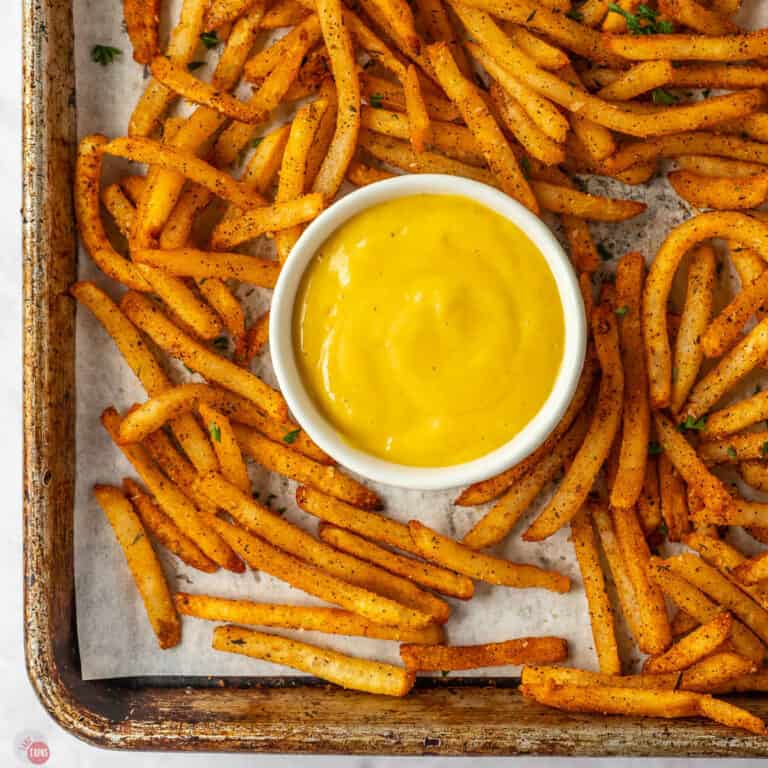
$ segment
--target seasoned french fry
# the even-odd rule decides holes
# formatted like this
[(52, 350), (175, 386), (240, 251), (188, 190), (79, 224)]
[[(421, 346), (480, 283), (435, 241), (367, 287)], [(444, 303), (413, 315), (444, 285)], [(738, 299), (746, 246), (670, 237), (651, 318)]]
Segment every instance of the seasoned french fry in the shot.
[(583, 504), (595, 478), (607, 456), (619, 425), (622, 409), (624, 378), (614, 311), (608, 304), (602, 304), (595, 308), (592, 317), (592, 326), (602, 373), (598, 402), (582, 447), (576, 455), (561, 484), (548, 504), (523, 535), (525, 541), (539, 541), (550, 536), (570, 521)]
[(668, 179), (678, 195), (697, 208), (706, 208), (718, 210), (748, 210), (761, 206), (768, 197), (768, 175), (762, 173), (734, 178), (713, 178), (689, 171), (682, 170), (669, 173)]
[(237, 352), (237, 362), (242, 365), (248, 367), (251, 361), (265, 349), (269, 341), (269, 310), (265, 310), (254, 322), (247, 331), (243, 343), (242, 349)]
[(758, 668), (754, 661), (729, 651), (724, 651), (707, 656), (683, 672), (680, 684), (681, 689), (705, 693), (713, 691), (732, 680), (756, 672)]
[(658, 470), (662, 516), (667, 528), (667, 537), (669, 541), (676, 542), (680, 541), (690, 528), (685, 489), (683, 482), (666, 454), (661, 454), (658, 460)]
[(180, 622), (161, 566), (147, 536), (144, 528), (132, 505), (119, 488), (105, 485), (95, 485), (93, 491), (99, 505), (105, 514), (122, 549), (137, 588), (142, 599), (147, 616), (161, 648), (165, 649), (178, 645), (181, 638)]
[(198, 404), (198, 410), (203, 421), (207, 425), (213, 447), (221, 466), (221, 472), (225, 479), (246, 493), (250, 493), (251, 485), (246, 466), (229, 420), (225, 415), (204, 402)]
[(142, 64), (148, 64), (157, 52), (158, 46), (158, 35), (160, 0), (124, 0), (123, 7), (123, 12), (126, 28), (133, 50), (133, 57), (136, 62)]
[(676, 638), (686, 635), (696, 628), (700, 625), (698, 621), (684, 610), (678, 608), (670, 624), (673, 637)]
[(431, 619), (443, 623), (449, 618), (450, 608), (444, 601), (416, 587), (409, 581), (356, 558), (342, 553), (273, 513), (215, 473), (197, 478), (194, 488), (230, 514), (246, 529), (294, 555), (349, 583), (387, 597), (399, 617), (395, 623), (413, 627), (424, 627)]
[(768, 555), (763, 553), (744, 561), (733, 572), (734, 576), (745, 585), (754, 585), (768, 578)]
[(127, 292), (120, 305), (128, 318), (148, 334), (156, 344), (173, 356), (178, 358), (191, 369), (252, 401), (269, 414), (280, 420), (284, 420), (287, 414), (287, 407), (281, 395), (252, 374), (207, 349), (175, 327), (150, 300), (134, 292)]
[(753, 501), (746, 499), (735, 497), (730, 508), (710, 508), (701, 503), (700, 508), (694, 508), (689, 499), (690, 510), (692, 519), (699, 524), (734, 525), (746, 527), (753, 526), (760, 528), (768, 527), (768, 503)]
[(659, 484), (658, 463), (656, 456), (648, 456), (643, 487), (637, 503), (637, 513), (644, 532), (647, 534), (657, 530), (662, 520), (661, 509), (661, 501)]
[(347, 176), (348, 181), (358, 187), (366, 186), (373, 183), (391, 178), (396, 175), (363, 163), (353, 160), (348, 169)]
[[(720, 607), (692, 584), (676, 573), (660, 558), (652, 557), (649, 566), (650, 576), (679, 608), (683, 609), (702, 625), (723, 611)], [(737, 652), (753, 660), (762, 662), (765, 655), (765, 647), (757, 636), (741, 622), (734, 620), (731, 632), (731, 639)]]
[(673, 77), (674, 69), (669, 61), (653, 61), (638, 64), (621, 75), (617, 80), (601, 89), (597, 95), (601, 98), (608, 101), (628, 101), (642, 94), (667, 84)]
[(182, 532), (174, 522), (166, 515), (149, 495), (134, 481), (126, 477), (123, 481), (123, 488), (147, 530), (167, 549), (189, 565), (202, 571), (210, 573), (215, 572), (218, 567), (211, 559), (207, 557), (192, 539)]
[(703, 696), (700, 701), (701, 714), (721, 724), (736, 728), (741, 728), (763, 736), (768, 732), (764, 723), (761, 719), (741, 708), (735, 706), (725, 701), (713, 698), (709, 696)]
[(751, 397), (740, 400), (708, 415), (702, 434), (707, 438), (722, 438), (746, 429), (751, 426), (768, 419), (768, 392), (759, 392)]
[[(415, 66), (411, 64), (407, 69), (402, 82), (407, 114), (408, 114), (411, 144), (416, 152), (423, 152), (426, 146), (432, 142), (432, 133), (429, 114), (422, 95), (421, 86)], [(456, 50), (454, 46), (451, 50)]]
[(412, 672), (443, 670), (449, 671), (532, 663), (550, 663), (564, 660), (567, 656), (567, 643), (564, 639), (556, 637), (526, 637), (494, 643), (465, 646), (406, 644), (400, 646), (400, 655), (407, 669)]
[(415, 676), (399, 667), (388, 664), (350, 657), (336, 652), (286, 638), (232, 626), (225, 626), (214, 629), (212, 648), (217, 650), (240, 654), (295, 668), (348, 689), (359, 690), (371, 693), (401, 697), (407, 694), (413, 686)]
[(553, 480), (564, 464), (570, 461), (583, 442), (587, 431), (588, 421), (584, 414), (580, 414), (566, 434), (554, 445), (550, 451), (501, 497), (487, 513), (480, 518), (462, 540), (462, 544), (474, 550), (484, 549), (500, 542), (508, 535), (515, 525), (544, 487)]
[[(88, 307), (115, 342), (127, 363), (151, 397), (173, 387), (171, 382), (137, 329), (107, 294), (90, 282), (81, 282), (73, 285), (69, 290), (80, 303)], [(202, 430), (193, 417), (182, 415), (171, 424), (175, 436), (192, 462), (199, 471), (212, 471), (219, 467), (215, 455)]]
[(593, 640), (601, 673), (612, 675), (621, 675), (621, 664), (615, 630), (614, 616), (606, 589), (604, 576), (601, 565), (594, 528), (587, 508), (583, 507), (571, 521), (571, 536), (580, 570), (590, 616)]
[(549, 681), (556, 683), (588, 686), (601, 686), (625, 688), (656, 689), (667, 689), (672, 690), (677, 689), (680, 677), (679, 673), (659, 674), (610, 675), (572, 668), (530, 665), (526, 665), (521, 672), (521, 680), (522, 684), (541, 685)]
[(447, 43), (435, 43), (428, 47), (428, 54), (441, 85), (451, 99), (457, 106), (479, 145), (489, 166), (497, 179), (502, 189), (534, 212), (539, 210), (536, 199), (509, 145), (475, 86), (464, 77), (453, 59)]
[(472, 581), (468, 578), (428, 563), (399, 555), (383, 548), (344, 529), (333, 526), (322, 522), (319, 527), (319, 535), (321, 540), (342, 551), (375, 564), (391, 572), (409, 579), (415, 583), (444, 594), (462, 599), (468, 599), (473, 596), (474, 588)]
[(392, 640), (415, 643), (430, 644), (442, 642), (444, 633), (440, 624), (430, 624), (422, 629), (377, 624), (354, 613), (336, 608), (260, 603), (244, 600), (236, 600), (202, 594), (189, 594), (181, 592), (174, 595), (175, 606), (180, 614), (213, 621), (259, 626), (263, 626)]
[(294, 26), (302, 21), (306, 18), (308, 11), (303, 5), (295, 0), (278, 0), (270, 10), (266, 13), (262, 22), (262, 29), (275, 29)]
[(569, 60), (567, 55), (557, 48), (531, 32), (524, 26), (511, 23), (506, 23), (503, 30), (510, 36), (514, 43), (537, 63), (541, 68), (552, 70), (559, 70), (569, 65)]
[(519, 588), (542, 588), (561, 593), (568, 592), (570, 588), (570, 578), (553, 571), (547, 571), (531, 565), (515, 563), (483, 553), (476, 552), (451, 539), (440, 534), (417, 521), (411, 520), (408, 525), (411, 536), (422, 557), (444, 567), (475, 579), (498, 585)]
[(702, 442), (699, 448), (699, 457), (708, 464), (727, 463), (736, 463), (744, 460), (765, 458), (768, 453), (768, 431), (750, 432), (731, 435), (723, 439)]
[(460, 69), (465, 76), (471, 76), (471, 66), (452, 22), (447, 13), (442, 0), (420, 0), (416, 5), (418, 18), (425, 32), (429, 42), (445, 42), (449, 44), (451, 53)]
[[(362, 72), (360, 76), (361, 93), (370, 104), (372, 99), (384, 108), (404, 113), (406, 108), (404, 94), (402, 88), (382, 78), (376, 77), (367, 72)], [(429, 93), (422, 93), (431, 119), (448, 122), (461, 119), (458, 110), (454, 104), (445, 98)]]
[(207, 29), (211, 30), (215, 30), (231, 22), (235, 21), (249, 11), (260, 0), (212, 0), (206, 14), (205, 23)]
[[(220, 537), (203, 523), (197, 510), (184, 494), (160, 472), (143, 447), (139, 445), (119, 446), (126, 457), (134, 467), (163, 510), (183, 532), (193, 540), (208, 557), (219, 565), (235, 572), (242, 572), (243, 568), (242, 564), (232, 551)], [(109, 408), (102, 413), (102, 423), (116, 444), (120, 418), (115, 409)]]
[(593, 386), (597, 371), (594, 356), (588, 353), (573, 399), (560, 422), (543, 444), (526, 459), (515, 466), (487, 480), (473, 484), (463, 491), (454, 502), (460, 506), (474, 506), (490, 501), (528, 475), (559, 443), (585, 405)]
[(712, 653), (730, 637), (732, 625), (732, 616), (728, 613), (722, 613), (711, 620), (700, 626), (674, 645), (662, 655), (649, 658), (643, 668), (644, 673), (659, 674), (678, 671), (686, 669)]
[(269, 440), (254, 430), (238, 425), (234, 425), (235, 434), (243, 450), (258, 463), (272, 471), (302, 483), (354, 505), (367, 509), (379, 509), (382, 503), (377, 495), (360, 483), (344, 474), (337, 467), (319, 464), (281, 444)]
[(678, 169), (691, 171), (700, 175), (716, 177), (728, 176), (733, 177), (743, 177), (765, 172), (765, 167), (757, 163), (751, 163), (741, 160), (733, 160), (703, 155), (690, 154), (692, 155), (680, 155), (675, 158), (675, 165)]

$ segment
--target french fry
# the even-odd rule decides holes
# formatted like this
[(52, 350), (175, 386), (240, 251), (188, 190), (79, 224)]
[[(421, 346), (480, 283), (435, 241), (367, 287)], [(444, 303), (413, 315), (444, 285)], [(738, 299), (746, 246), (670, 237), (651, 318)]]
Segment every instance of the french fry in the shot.
[(466, 600), (473, 596), (474, 588), (472, 581), (468, 578), (428, 563), (399, 555), (383, 548), (344, 529), (321, 522), (318, 531), (321, 540), (342, 551), (377, 565), (389, 571), (440, 593)]
[(698, 621), (684, 610), (678, 609), (670, 622), (673, 638), (677, 638), (686, 635), (701, 625)]
[(444, 567), (475, 579), (498, 585), (516, 588), (541, 588), (560, 593), (568, 592), (570, 588), (570, 578), (553, 571), (547, 571), (532, 565), (515, 563), (483, 553), (476, 552), (451, 539), (440, 534), (417, 521), (411, 520), (408, 525), (411, 536), (422, 557)]
[(676, 87), (691, 88), (713, 88), (736, 89), (743, 88), (764, 87), (767, 74), (763, 67), (747, 64), (693, 63), (681, 63), (675, 67), (672, 79), (669, 84)]
[(221, 466), (221, 472), (225, 479), (247, 494), (251, 492), (251, 483), (243, 457), (236, 440), (230, 420), (223, 414), (202, 401), (197, 407), (203, 422), (207, 425), (213, 447)]
[(763, 173), (736, 178), (712, 178), (688, 171), (683, 170), (670, 173), (668, 179), (678, 195), (697, 208), (706, 208), (718, 210), (748, 210), (761, 206), (768, 197), (768, 174)]
[[(600, 260), (588, 223), (576, 217), (569, 215), (564, 215), (562, 219), (564, 234), (567, 240), (571, 260), (576, 268), (582, 272), (579, 277), (580, 283), (588, 283), (591, 291), (591, 280), (590, 273), (596, 269)], [(588, 303), (585, 299), (585, 316), (591, 316), (592, 305), (588, 307)], [(582, 298), (587, 295), (582, 287)]]
[(737, 463), (744, 460), (765, 458), (768, 453), (768, 432), (761, 431), (730, 435), (724, 439), (702, 442), (699, 448), (699, 457), (708, 464), (729, 463)]
[[(234, 572), (242, 572), (243, 568), (242, 564), (232, 551), (220, 537), (203, 523), (197, 510), (184, 494), (160, 472), (143, 447), (139, 445), (118, 446), (134, 467), (163, 510), (186, 536), (192, 539), (209, 558), (219, 565)], [(120, 417), (114, 409), (108, 408), (102, 414), (102, 423), (116, 444)]]
[(242, 174), (241, 181), (253, 187), (262, 195), (266, 194), (278, 172), (280, 167), (290, 131), (290, 125), (286, 124), (269, 133), (260, 140), (255, 151), (249, 160)]
[[(702, 625), (721, 613), (723, 609), (707, 597), (703, 592), (676, 573), (660, 558), (652, 557), (649, 566), (649, 572), (652, 578), (669, 598), (680, 608), (684, 610)], [(731, 639), (737, 653), (761, 663), (765, 655), (765, 647), (757, 636), (741, 622), (734, 619), (731, 634)]]
[(702, 61), (723, 61), (732, 62), (747, 61), (768, 55), (768, 33), (765, 29), (755, 32), (724, 36), (708, 35), (667, 34), (656, 36), (615, 35), (606, 39), (607, 47), (612, 53), (629, 60), (666, 60), (683, 61), (687, 60)]
[(716, 267), (714, 250), (708, 244), (697, 248), (692, 256), (689, 268), (686, 297), (679, 330), (675, 342), (674, 358), (676, 374), (672, 380), (671, 409), (675, 414), (680, 411), (697, 378), (704, 355), (702, 339), (709, 324), (712, 309), (714, 284)]
[[(165, 54), (174, 61), (184, 65), (189, 63), (199, 42), (199, 37), (203, 31), (203, 21), (209, 0), (183, 0), (179, 14), (179, 19), (171, 34)], [(152, 77), (130, 116), (128, 132), (130, 136), (143, 137), (150, 135), (174, 98), (174, 94)]]
[(105, 485), (95, 485), (93, 491), (98, 503), (108, 520), (122, 549), (137, 588), (142, 599), (147, 616), (161, 648), (165, 649), (178, 645), (181, 639), (180, 622), (161, 566), (147, 536), (144, 528), (132, 505), (119, 488)]
[(692, 30), (699, 32), (705, 35), (723, 35), (732, 34), (740, 30), (737, 26), (715, 10), (711, 10), (695, 0), (659, 0), (659, 12), (665, 16)]
[(447, 43), (435, 43), (428, 47), (428, 54), (441, 85), (458, 108), (480, 147), (490, 168), (504, 191), (534, 212), (538, 212), (539, 208), (535, 197), (517, 162), (513, 152), (475, 86), (464, 77), (453, 59)]
[(701, 714), (715, 721), (733, 728), (741, 728), (759, 735), (764, 736), (768, 731), (764, 723), (761, 719), (741, 708), (722, 700), (717, 699), (705, 695), (700, 701)]
[(307, 155), (305, 175), (305, 185), (308, 189), (313, 185), (333, 139), (335, 133), (337, 118), (337, 96), (334, 82), (327, 78), (320, 87), (319, 97), (325, 100), (328, 105), (321, 118), (315, 133), (315, 139)]
[(137, 483), (129, 478), (124, 478), (123, 483), (123, 489), (146, 528), (162, 545), (190, 566), (207, 573), (215, 572), (219, 566), (206, 556), (193, 540), (183, 533), (173, 521), (166, 515), (149, 495), (145, 493)]
[[(759, 392), (751, 397), (740, 400), (708, 415), (702, 434), (706, 438), (722, 438), (741, 431), (768, 419), (768, 392)], [(761, 453), (760, 458), (764, 458)]]
[(577, 685), (588, 687), (593, 686), (602, 686), (624, 688), (657, 689), (664, 689), (675, 690), (679, 685), (680, 673), (660, 674), (611, 675), (572, 668), (531, 665), (526, 665), (521, 672), (521, 684), (541, 685), (550, 681), (555, 683)]
[(261, 25), (263, 29), (275, 29), (295, 26), (306, 18), (308, 11), (303, 5), (295, 0), (279, 0), (265, 15)]
[(283, 59), (290, 54), (291, 50), (299, 44), (302, 39), (308, 39), (317, 40), (321, 32), (319, 18), (313, 14), (297, 25), (286, 35), (252, 56), (246, 63), (244, 69), (244, 75), (245, 79), (255, 83), (270, 74)]
[[(289, 136), (282, 159), (275, 202), (287, 202), (301, 196), (305, 189), (307, 157), (322, 117), (329, 104), (323, 99), (318, 99), (300, 108), (292, 122)], [(284, 263), (302, 232), (301, 224), (276, 232), (275, 240), (279, 262)]]
[(690, 528), (685, 489), (684, 485), (674, 466), (666, 454), (661, 454), (658, 460), (658, 470), (662, 516), (667, 528), (667, 540), (674, 542), (680, 541)]
[(707, 594), (723, 606), (731, 611), (765, 642), (768, 637), (768, 612), (760, 606), (714, 568), (705, 563), (702, 559), (687, 553), (670, 557), (664, 561), (673, 571)]
[(243, 358), (239, 362), (247, 367), (254, 358), (263, 352), (269, 341), (269, 310), (265, 310), (254, 322), (247, 331), (244, 341)]
[(323, 209), (323, 196), (317, 193), (310, 193), (285, 202), (280, 202), (247, 211), (239, 217), (221, 221), (214, 229), (211, 239), (211, 247), (215, 250), (223, 250), (234, 247), (271, 231), (286, 230), (316, 218)]
[(642, 669), (644, 673), (657, 674), (680, 671), (691, 667), (699, 661), (712, 653), (727, 640), (730, 635), (732, 626), (732, 616), (726, 612), (701, 625), (671, 647), (662, 655), (649, 658)]
[(648, 456), (643, 487), (637, 503), (637, 514), (644, 532), (647, 534), (657, 530), (662, 520), (661, 509), (661, 501), (659, 484), (658, 461), (655, 456)]
[(347, 180), (356, 186), (360, 187), (364, 186), (394, 177), (396, 175), (357, 161), (353, 160), (348, 169), (347, 176)]
[(417, 4), (417, 17), (424, 29), (429, 42), (445, 42), (449, 44), (451, 53), (460, 69), (465, 76), (471, 76), (471, 66), (465, 51), (461, 44), (456, 30), (447, 12), (442, 0), (420, 0)]
[(578, 451), (561, 484), (548, 504), (522, 536), (525, 541), (540, 541), (550, 536), (570, 521), (581, 507), (609, 451), (617, 431), (621, 417), (623, 397), (624, 377), (614, 310), (606, 304), (601, 304), (592, 312), (592, 327), (602, 374), (597, 405), (582, 447)]
[(155, 343), (167, 352), (180, 360), (191, 369), (252, 401), (270, 415), (280, 420), (284, 420), (287, 414), (287, 408), (281, 395), (252, 374), (210, 351), (185, 334), (170, 322), (150, 300), (134, 292), (129, 292), (122, 298), (121, 307), (127, 317), (152, 338)]
[[(393, 110), (404, 113), (406, 109), (404, 93), (401, 87), (389, 81), (364, 71), (359, 75), (362, 96), (370, 103), (372, 99), (386, 109)], [(427, 92), (422, 94), (431, 119), (449, 122), (461, 119), (458, 108), (446, 98)]]
[(300, 486), (296, 492), (296, 500), (299, 507), (306, 512), (337, 527), (345, 528), (368, 539), (379, 541), (411, 554), (420, 555), (420, 550), (411, 538), (408, 526), (374, 512), (359, 508), (310, 487)]
[(375, 493), (347, 475), (334, 466), (322, 465), (292, 450), (285, 445), (274, 442), (264, 437), (254, 430), (236, 424), (233, 429), (242, 449), (255, 461), (270, 470), (327, 494), (334, 496), (353, 505), (368, 509), (377, 509), (381, 507), (381, 501)]
[(511, 23), (504, 24), (504, 30), (518, 47), (534, 60), (540, 67), (550, 70), (559, 70), (569, 65), (569, 58), (562, 51), (531, 32), (524, 26)]
[(150, 69), (155, 79), (173, 92), (182, 96), (187, 100), (200, 105), (204, 105), (231, 119), (247, 123), (259, 123), (264, 121), (264, 113), (261, 105), (258, 101), (244, 102), (213, 86), (202, 81), (189, 72), (185, 65), (180, 65), (163, 56), (156, 56), (152, 61)]
[(458, 496), (454, 503), (460, 506), (474, 506), (492, 500), (528, 475), (534, 467), (558, 445), (563, 436), (567, 432), (578, 415), (584, 408), (596, 377), (597, 369), (593, 355), (588, 354), (573, 398), (560, 422), (541, 446), (526, 459), (515, 466), (491, 478), (471, 485)]
[[(173, 386), (154, 355), (149, 349), (139, 331), (107, 295), (91, 282), (79, 282), (70, 287), (70, 293), (82, 304), (88, 307), (114, 341), (127, 363), (150, 396), (157, 395)], [(219, 466), (215, 455), (200, 426), (192, 416), (182, 415), (173, 421), (171, 425), (176, 438), (197, 469), (201, 471), (212, 471)]]
[(225, 626), (214, 629), (212, 648), (217, 650), (240, 654), (291, 667), (336, 684), (344, 688), (378, 694), (401, 697), (407, 694), (413, 686), (415, 676), (397, 666), (352, 657), (286, 638), (232, 626)]
[(705, 507), (702, 503), (700, 508), (696, 509), (691, 505), (691, 517), (697, 524), (734, 525), (746, 527), (755, 526), (759, 528), (768, 527), (768, 503), (753, 501), (746, 499), (735, 497), (729, 509)]
[(598, 97), (607, 101), (628, 101), (638, 96), (663, 86), (673, 78), (674, 69), (669, 61), (653, 61), (638, 64), (629, 69), (611, 84), (604, 87), (597, 93)]
[(141, 249), (134, 252), (133, 257), (137, 263), (152, 265), (174, 275), (200, 278), (221, 277), (273, 289), (279, 275), (280, 265), (271, 260), (235, 253), (211, 252), (188, 248), (172, 250)]
[(180, 614), (212, 621), (310, 631), (427, 644), (443, 642), (443, 628), (437, 624), (430, 624), (422, 629), (377, 624), (354, 613), (336, 608), (260, 603), (244, 600), (236, 600), (202, 594), (189, 594), (181, 592), (174, 595), (175, 606)]
[(317, 11), (324, 39), (330, 55), (331, 66), (337, 90), (337, 116), (335, 132), (325, 158), (318, 171), (312, 186), (313, 191), (321, 193), (325, 200), (330, 201), (338, 190), (354, 155), (360, 128), (360, 115), (361, 101), (360, 87), (352, 42), (344, 21), (341, 0), (317, 0)]
[(409, 581), (349, 555), (345, 554), (318, 540), (298, 527), (276, 515), (215, 473), (197, 478), (193, 487), (231, 515), (245, 528), (256, 535), (268, 540), (284, 550), (346, 582), (387, 597), (400, 616), (396, 623), (414, 627), (424, 627), (431, 619), (443, 623), (449, 618), (450, 608), (444, 601), (416, 587)]
[[(746, 585), (755, 585), (768, 578), (768, 556), (763, 553), (746, 560), (733, 571), (733, 575), (741, 582)], [(765, 607), (764, 601), (762, 606)]]
[(210, 30), (216, 30), (225, 25), (237, 20), (250, 10), (260, 0), (212, 0), (206, 14), (205, 21), (206, 28)]
[(484, 549), (500, 542), (508, 535), (521, 517), (546, 485), (553, 480), (564, 464), (569, 462), (582, 444), (587, 431), (588, 421), (584, 414), (580, 414), (566, 434), (538, 462), (496, 502), (492, 508), (479, 519), (462, 540), (462, 544), (474, 550)]
[(681, 677), (680, 688), (683, 690), (696, 691), (704, 693), (715, 691), (732, 680), (756, 672), (758, 668), (754, 661), (729, 651), (722, 651), (708, 656), (702, 659), (684, 671)]
[(601, 541), (602, 548), (611, 572), (622, 613), (632, 635), (636, 639), (641, 638), (642, 628), (640, 613), (634, 587), (629, 575), (626, 561), (616, 534), (611, 516), (605, 506), (591, 503), (587, 505)]
[(411, 672), (444, 670), (448, 671), (533, 663), (550, 663), (564, 660), (567, 656), (567, 643), (564, 639), (556, 637), (527, 637), (500, 642), (466, 646), (404, 644), (400, 646), (400, 655), (407, 669)]
[(133, 50), (133, 57), (136, 62), (142, 64), (148, 64), (157, 53), (158, 45), (158, 35), (160, 0), (124, 0), (123, 7), (123, 12), (126, 28)]
[[(432, 142), (432, 133), (429, 114), (423, 98), (421, 86), (415, 66), (411, 64), (407, 69), (402, 81), (404, 95), (409, 124), (411, 144), (416, 152), (423, 152), (426, 146)], [(451, 50), (456, 50), (454, 46)]]
[(721, 177), (725, 176), (736, 177), (743, 177), (765, 172), (765, 167), (757, 163), (752, 163), (741, 160), (732, 160), (704, 155), (690, 154), (692, 155), (681, 155), (675, 158), (675, 165), (678, 169), (690, 171), (703, 176)]
[(583, 507), (571, 521), (571, 536), (581, 574), (589, 611), (594, 645), (600, 671), (605, 674), (616, 675), (621, 674), (621, 664), (615, 630), (614, 616), (606, 589), (605, 580), (601, 565), (595, 532), (587, 508)]
[(650, 414), (647, 391), (647, 379), (643, 356), (641, 314), (642, 292), (645, 264), (641, 254), (634, 252), (626, 255), (621, 259), (617, 268), (616, 287), (618, 312), (622, 313), (618, 320), (622, 351), (622, 364), (626, 372), (624, 389), (623, 427), (618, 469), (611, 491), (610, 502), (613, 507), (626, 508), (633, 506), (640, 496), (645, 477), (650, 429)]

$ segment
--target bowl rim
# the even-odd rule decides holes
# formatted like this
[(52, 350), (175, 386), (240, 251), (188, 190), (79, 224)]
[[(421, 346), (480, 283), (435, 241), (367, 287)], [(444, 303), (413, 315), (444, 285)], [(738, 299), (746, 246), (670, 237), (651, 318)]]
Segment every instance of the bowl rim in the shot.
[[(296, 421), (314, 442), (341, 465), (372, 481), (403, 488), (422, 490), (444, 490), (485, 480), (522, 461), (540, 446), (560, 421), (575, 393), (586, 352), (586, 324), (583, 300), (576, 275), (564, 250), (547, 225), (528, 209), (499, 190), (477, 181), (443, 174), (409, 174), (386, 179), (355, 190), (331, 205), (308, 225), (286, 259), (274, 290), (270, 313), (269, 333), (271, 358), (279, 387)], [(555, 279), (563, 309), (565, 336), (562, 362), (550, 394), (535, 416), (512, 439), (485, 455), (467, 462), (443, 467), (421, 467), (393, 463), (369, 454), (347, 443), (321, 412), (307, 391), (296, 363), (292, 329), (295, 297), (305, 271), (317, 251), (332, 233), (352, 217), (373, 206), (398, 198), (424, 194), (464, 196), (497, 212), (519, 227), (542, 253)]]

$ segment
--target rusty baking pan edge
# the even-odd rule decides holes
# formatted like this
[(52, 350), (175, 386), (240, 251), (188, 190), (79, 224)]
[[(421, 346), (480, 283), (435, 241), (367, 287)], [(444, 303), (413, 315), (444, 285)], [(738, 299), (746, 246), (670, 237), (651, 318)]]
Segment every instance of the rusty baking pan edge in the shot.
[[(85, 682), (80, 679), (75, 630), (72, 533), (75, 462), (74, 427), (74, 305), (65, 291), (76, 275), (76, 241), (71, 193), (76, 127), (71, 0), (24, 0), (23, 145), (24, 379), (24, 606), (26, 662), (30, 680), (43, 706), (64, 729), (97, 746), (129, 749), (381, 754), (766, 756), (768, 741), (702, 721), (660, 721), (593, 717), (564, 713), (523, 702), (519, 694), (504, 684), (424, 682), (405, 700), (393, 700), (311, 684), (268, 685), (262, 680), (141, 679)], [(766, 699), (749, 698), (750, 707), (764, 717), (768, 714)]]

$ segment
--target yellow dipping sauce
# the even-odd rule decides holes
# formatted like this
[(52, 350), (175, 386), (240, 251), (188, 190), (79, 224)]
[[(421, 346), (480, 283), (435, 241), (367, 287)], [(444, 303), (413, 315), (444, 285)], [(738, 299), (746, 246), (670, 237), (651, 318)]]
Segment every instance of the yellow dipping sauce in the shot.
[(294, 309), (293, 337), (300, 374), (317, 407), (351, 446), (388, 461), (420, 467), (442, 467), (477, 459), (509, 441), (536, 415), (552, 390), (562, 360), (564, 343), (563, 309), (553, 274), (540, 251), (517, 226), (492, 210), (463, 196), (417, 195), (381, 203), (346, 221), (319, 249), (302, 278)]

